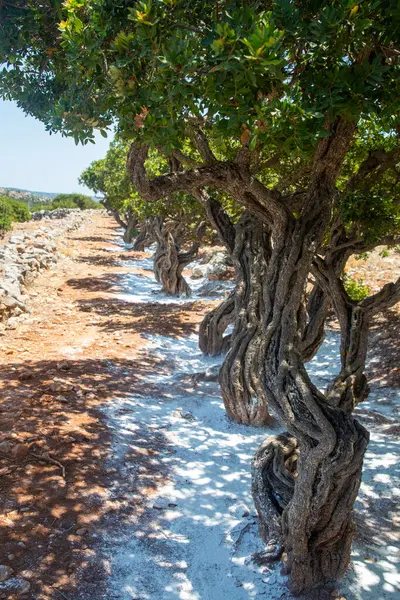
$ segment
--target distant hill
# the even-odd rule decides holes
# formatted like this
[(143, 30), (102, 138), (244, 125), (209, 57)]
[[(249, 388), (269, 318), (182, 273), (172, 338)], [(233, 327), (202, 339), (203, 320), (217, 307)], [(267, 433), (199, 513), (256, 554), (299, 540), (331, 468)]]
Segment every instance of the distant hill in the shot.
[[(0, 196), (8, 196), (25, 203), (31, 208), (35, 205), (49, 204), (56, 196), (60, 195), (60, 193), (54, 193), (35, 191), (27, 190), (18, 188), (6, 187), (0, 187)], [(94, 201), (100, 202), (103, 198), (100, 196), (91, 196)]]
[(0, 195), (8, 196), (16, 199), (26, 203), (30, 203), (31, 205), (48, 203), (59, 194), (53, 193), (34, 191), (16, 188), (12, 188), (0, 187)]
[(59, 193), (59, 192), (55, 193), (51, 193), (45, 192), (28, 190), (19, 188), (8, 187), (10, 188), (0, 188), (2, 190), (6, 189), (7, 190), (14, 192), (20, 192), (33, 195), (35, 196), (39, 196), (45, 198), (53, 198), (60, 194)]

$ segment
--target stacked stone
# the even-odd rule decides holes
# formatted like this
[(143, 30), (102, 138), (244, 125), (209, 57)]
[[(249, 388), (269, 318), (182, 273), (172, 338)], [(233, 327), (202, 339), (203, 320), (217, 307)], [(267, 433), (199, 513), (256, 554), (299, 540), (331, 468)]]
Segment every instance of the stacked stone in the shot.
[(78, 210), (56, 226), (43, 226), (32, 232), (19, 232), (12, 235), (6, 244), (0, 247), (0, 328), (15, 329), (26, 313), (29, 312), (27, 288), (42, 271), (51, 267), (59, 258), (55, 241), (61, 235), (80, 226), (85, 214)]
[(31, 219), (35, 221), (40, 220), (52, 220), (63, 219), (71, 215), (78, 214), (82, 210), (78, 208), (73, 209), (59, 208), (54, 210), (43, 210), (31, 213)]

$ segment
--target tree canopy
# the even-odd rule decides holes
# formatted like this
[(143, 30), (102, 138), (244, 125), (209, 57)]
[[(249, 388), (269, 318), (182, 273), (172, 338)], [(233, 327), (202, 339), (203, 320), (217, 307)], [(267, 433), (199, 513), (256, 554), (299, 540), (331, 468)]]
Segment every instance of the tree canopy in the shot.
[(45, 6), (38, 2), (2, 2), (0, 55), (5, 65), (0, 81), (3, 95), (16, 99), (24, 108), (45, 121), (50, 130), (71, 133), (83, 141), (90, 138), (93, 127), (106, 127), (116, 118), (121, 129), (126, 135), (141, 137), (168, 149), (181, 147), (191, 121), (199, 120), (213, 126), (217, 135), (247, 142), (253, 150), (260, 142), (272, 156), (278, 150), (282, 159), (309, 158), (316, 139), (327, 134), (326, 118), (341, 115), (347, 118), (374, 120), (388, 135), (396, 130), (399, 89), (397, 54), (400, 12), (395, 0), (357, 2), (350, 0), (311, 2), (280, 0), (269, 2), (195, 2), (168, 0), (129, 3), (106, 0), (69, 0)]
[[(106, 129), (116, 123), (123, 139), (144, 142), (189, 166), (211, 158), (208, 144), (218, 160), (231, 160), (245, 147), (254, 170), (268, 186), (287, 192), (304, 187), (319, 139), (330, 135), (329, 124), (340, 117), (357, 123), (353, 147), (344, 160), (344, 173), (351, 177), (373, 152), (376, 165), (362, 165), (370, 170), (375, 182), (366, 190), (366, 180), (354, 178), (341, 205), (344, 220), (371, 225), (377, 237), (398, 226), (398, 210), (392, 206), (398, 192), (396, 162), (398, 151), (400, 85), (398, 55), (400, 12), (395, 0), (356, 2), (352, 0), (309, 2), (282, 0), (270, 2), (192, 2), (169, 0), (130, 3), (105, 0), (70, 0), (44, 6), (39, 2), (1, 3), (0, 58), (4, 65), (0, 77), (0, 95), (15, 99), (24, 110), (44, 121), (48, 130), (74, 136), (77, 142), (93, 141), (94, 127), (107, 136)], [(377, 151), (384, 155), (385, 168), (378, 167)], [(200, 127), (207, 141), (195, 135)], [(346, 179), (338, 186), (345, 188)]]

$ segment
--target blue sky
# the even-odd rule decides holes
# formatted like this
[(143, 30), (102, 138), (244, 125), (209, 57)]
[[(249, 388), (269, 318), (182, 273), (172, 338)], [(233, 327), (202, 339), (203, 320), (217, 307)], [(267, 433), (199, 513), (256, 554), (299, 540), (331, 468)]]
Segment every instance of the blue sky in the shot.
[(24, 114), (13, 102), (0, 101), (0, 187), (15, 187), (37, 191), (66, 193), (79, 191), (89, 193), (86, 188), (78, 184), (78, 176), (92, 161), (104, 157), (112, 138), (105, 139), (99, 133), (96, 137), (96, 145), (90, 144), (76, 146), (72, 138), (64, 138), (59, 134), (49, 136), (41, 122)]

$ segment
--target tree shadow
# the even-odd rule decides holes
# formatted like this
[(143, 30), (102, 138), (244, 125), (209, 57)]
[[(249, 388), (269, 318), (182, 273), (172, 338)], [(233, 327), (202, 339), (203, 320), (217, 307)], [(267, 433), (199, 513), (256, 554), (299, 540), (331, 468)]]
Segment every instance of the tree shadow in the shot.
[(120, 284), (119, 283), (121, 276), (119, 273), (114, 274), (111, 273), (97, 277), (86, 277), (71, 279), (69, 279), (64, 283), (74, 289), (78, 289), (86, 291), (105, 291), (110, 292), (119, 289)]
[(143, 303), (132, 303), (103, 297), (86, 300), (80, 300), (76, 303), (81, 311), (95, 313), (104, 317), (112, 316), (111, 318), (100, 323), (96, 323), (96, 327), (109, 332), (128, 331), (141, 334), (164, 333), (175, 337), (189, 333), (195, 333), (197, 329), (197, 324), (190, 320), (190, 311), (195, 309), (200, 311), (202, 307), (201, 303), (195, 302), (183, 306), (169, 304), (153, 303), (149, 310), (149, 304)]
[(75, 258), (75, 261), (96, 266), (104, 266), (108, 267), (119, 266), (118, 264), (121, 259), (121, 256), (115, 256), (110, 253), (106, 256), (82, 256), (79, 258)]
[(109, 242), (114, 242), (115, 240), (112, 236), (106, 237), (100, 235), (98, 236), (76, 236), (75, 235), (74, 240), (78, 241), (89, 242), (101, 243), (103, 244)]
[[(1, 416), (0, 425), (0, 533), (1, 563), (11, 564), (17, 578), (22, 577), (31, 583), (30, 597), (43, 599), (65, 597), (71, 599), (104, 598), (107, 568), (99, 543), (107, 516), (123, 523), (126, 513), (131, 515), (141, 512), (141, 501), (153, 493), (166, 477), (166, 468), (154, 470), (154, 454), (168, 445), (162, 433), (143, 428), (133, 446), (127, 449), (127, 462), (140, 465), (140, 473), (129, 479), (129, 492), (135, 494), (136, 503), (124, 497), (125, 488), (114, 495), (109, 486), (116, 470), (109, 462), (110, 433), (104, 424), (100, 406), (114, 402), (114, 396), (130, 398), (132, 386), (144, 393), (158, 393), (157, 386), (143, 380), (149, 371), (169, 372), (166, 362), (148, 355), (141, 360), (99, 361), (91, 360), (14, 362), (0, 369)], [(53, 392), (51, 386), (54, 381), (61, 381), (67, 391)]]

